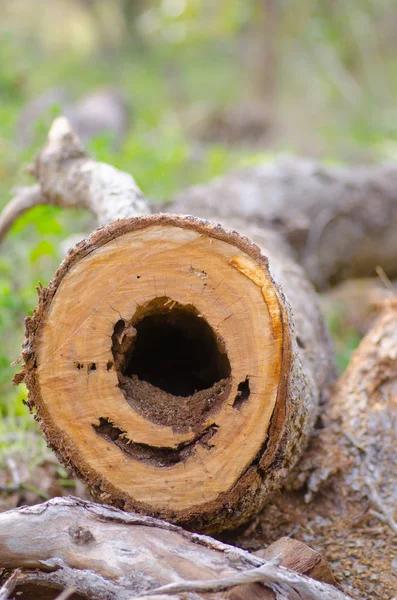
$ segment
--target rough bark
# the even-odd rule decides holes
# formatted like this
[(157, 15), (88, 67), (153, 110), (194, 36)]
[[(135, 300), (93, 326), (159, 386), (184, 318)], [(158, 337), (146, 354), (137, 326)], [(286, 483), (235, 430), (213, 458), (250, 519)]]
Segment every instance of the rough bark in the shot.
[[(162, 215), (118, 221), (96, 232), (70, 252), (47, 289), (41, 288), (38, 309), (26, 322), (25, 366), (16, 381), (24, 380), (29, 389), (29, 403), (50, 445), (64, 464), (73, 468), (101, 499), (123, 508), (157, 516), (202, 531), (217, 531), (241, 524), (261, 508), (270, 492), (277, 489), (304, 449), (318, 414), (318, 406), (334, 376), (333, 355), (314, 291), (299, 268), (281, 254), (264, 247), (265, 257), (257, 246), (238, 234), (196, 219)], [(250, 228), (250, 234), (262, 241), (261, 232)], [(163, 335), (167, 335), (167, 345), (160, 352)], [(289, 303), (277, 282), (288, 291)]]
[(0, 566), (9, 569), (22, 568), (25, 582), (61, 588), (72, 587), (86, 598), (128, 600), (138, 597), (175, 599), (183, 597), (190, 600), (213, 597), (239, 599), (285, 600), (295, 598), (313, 600), (320, 597), (326, 600), (348, 600), (347, 596), (335, 587), (315, 580), (281, 566), (283, 551), (279, 550), (277, 559), (265, 560), (207, 537), (189, 533), (169, 523), (72, 498), (57, 498), (37, 506), (15, 509), (0, 515)]
[(223, 221), (233, 216), (247, 223), (251, 222), (279, 233), (292, 249), (295, 260), (304, 267), (306, 274), (318, 290), (349, 277), (362, 276), (374, 276), (375, 269), (379, 264), (391, 278), (397, 276), (397, 237), (395, 233), (397, 225), (397, 169), (394, 163), (375, 166), (349, 167), (327, 167), (309, 160), (294, 158), (282, 158), (274, 162), (233, 172), (210, 183), (193, 187), (180, 193), (169, 207), (170, 212), (193, 214), (200, 217)]

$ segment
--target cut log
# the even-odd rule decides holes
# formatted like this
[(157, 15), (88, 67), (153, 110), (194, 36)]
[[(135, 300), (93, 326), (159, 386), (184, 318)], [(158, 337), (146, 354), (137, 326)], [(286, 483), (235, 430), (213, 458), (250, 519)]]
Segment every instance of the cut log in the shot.
[[(69, 254), (47, 289), (40, 289), (39, 307), (26, 324), (25, 368), (15, 381), (25, 381), (29, 389), (29, 407), (35, 411), (47, 440), (62, 462), (86, 481), (97, 496), (120, 507), (145, 512), (198, 530), (217, 531), (239, 525), (260, 509), (271, 491), (278, 488), (303, 451), (319, 411), (319, 405), (334, 377), (334, 357), (314, 291), (278, 234), (251, 226), (246, 232), (263, 250), (240, 235), (191, 217), (159, 215), (117, 221), (94, 233)], [(54, 204), (88, 206), (104, 223), (150, 209), (130, 176), (87, 158), (66, 119), (55, 120), (46, 145), (39, 155), (34, 168), (43, 197)], [(244, 231), (244, 223), (231, 221), (226, 225)]]
[[(101, 499), (127, 509), (154, 515), (196, 530), (217, 531), (241, 524), (261, 508), (269, 492), (277, 488), (304, 448), (318, 413), (320, 397), (334, 376), (333, 356), (312, 288), (298, 268), (282, 257), (268, 259), (246, 238), (196, 219), (165, 215), (119, 221), (98, 231), (71, 251), (47, 289), (41, 289), (39, 305), (33, 317), (26, 320), (27, 348), (24, 352), (25, 368), (16, 381), (24, 379), (29, 389), (29, 407), (34, 410), (48, 442), (63, 463), (77, 473)], [(296, 319), (272, 275), (288, 288)]]
[[(189, 533), (166, 522), (71, 498), (54, 499), (33, 507), (25, 507), (0, 514), (0, 567), (9, 569), (22, 568), (22, 573), (17, 580), (16, 599), (23, 583), (36, 590), (36, 596), (41, 598), (40, 589), (72, 587), (85, 598), (96, 600), (133, 600), (137, 598), (198, 600), (213, 598), (227, 598), (237, 600), (288, 600), (292, 599), (315, 600), (350, 600), (347, 596), (335, 587), (312, 579), (279, 565), (285, 560), (284, 552), (276, 549), (277, 557), (270, 560), (263, 559), (205, 536)], [(57, 597), (54, 592), (48, 599)]]

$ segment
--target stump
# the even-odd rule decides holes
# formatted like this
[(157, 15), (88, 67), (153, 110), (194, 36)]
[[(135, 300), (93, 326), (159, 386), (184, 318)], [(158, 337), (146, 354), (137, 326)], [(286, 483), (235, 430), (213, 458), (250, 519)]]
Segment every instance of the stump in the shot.
[[(28, 401), (57, 457), (80, 476), (100, 499), (119, 507), (148, 514), (203, 531), (217, 531), (239, 525), (260, 509), (269, 493), (278, 487), (303, 450), (318, 413), (320, 396), (334, 376), (332, 354), (313, 289), (297, 266), (281, 253), (271, 257), (270, 242), (263, 255), (257, 246), (239, 234), (191, 217), (155, 215), (121, 220), (98, 230), (69, 253), (47, 289), (41, 288), (39, 306), (26, 324), (25, 368), (17, 380), (24, 378), (30, 392)], [(294, 319), (290, 305), (277, 283), (288, 285), (292, 307), (298, 318)]]

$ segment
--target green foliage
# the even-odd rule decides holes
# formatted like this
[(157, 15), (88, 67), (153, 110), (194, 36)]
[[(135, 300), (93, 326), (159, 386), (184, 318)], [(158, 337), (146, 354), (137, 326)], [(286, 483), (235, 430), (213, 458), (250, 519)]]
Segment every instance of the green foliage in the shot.
[(348, 365), (352, 353), (358, 346), (361, 338), (357, 331), (351, 325), (346, 324), (341, 312), (334, 312), (328, 316), (328, 322), (330, 330), (334, 340), (337, 362), (337, 366), (339, 373), (343, 373)]

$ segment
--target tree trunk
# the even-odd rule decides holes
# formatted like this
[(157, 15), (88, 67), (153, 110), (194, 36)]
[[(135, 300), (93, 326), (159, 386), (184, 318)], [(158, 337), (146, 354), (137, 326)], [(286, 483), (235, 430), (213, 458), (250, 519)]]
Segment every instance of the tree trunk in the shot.
[[(35, 413), (49, 443), (65, 466), (71, 466), (100, 499), (124, 508), (164, 518), (196, 530), (217, 531), (241, 524), (260, 509), (269, 493), (278, 487), (305, 447), (317, 415), (320, 398), (334, 376), (333, 356), (314, 292), (298, 267), (280, 254), (276, 258), (264, 248), (265, 257), (256, 246), (238, 234), (196, 219), (162, 215), (118, 221), (96, 232), (70, 252), (47, 289), (41, 289), (38, 309), (26, 322), (27, 348), (22, 376), (29, 389), (29, 406)], [(276, 281), (290, 291), (291, 307)]]

